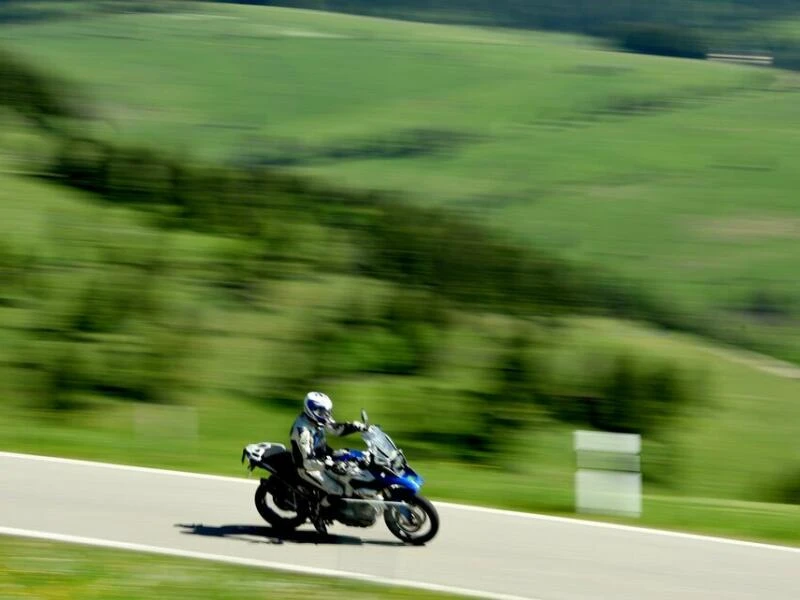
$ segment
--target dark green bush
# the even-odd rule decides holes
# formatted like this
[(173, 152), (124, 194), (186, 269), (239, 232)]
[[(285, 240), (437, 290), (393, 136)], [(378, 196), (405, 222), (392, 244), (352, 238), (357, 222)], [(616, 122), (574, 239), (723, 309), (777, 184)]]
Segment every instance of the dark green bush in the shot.
[(97, 0), (93, 3), (92, 8), (97, 11), (113, 13), (167, 13), (180, 12), (187, 9), (186, 3), (180, 0)]
[(626, 285), (613, 287), (557, 258), (533, 249), (526, 249), (502, 239), (484, 227), (436, 209), (418, 207), (387, 195), (358, 193), (319, 185), (313, 181), (264, 169), (247, 171), (226, 167), (205, 168), (142, 149), (109, 147), (82, 140), (70, 140), (65, 144), (52, 169), (70, 185), (102, 193), (107, 199), (154, 209), (165, 206), (174, 211), (176, 225), (201, 231), (237, 235), (265, 241), (269, 255), (286, 259), (292, 249), (286, 234), (294, 223), (315, 219), (323, 226), (345, 229), (359, 249), (358, 260), (349, 263), (357, 273), (394, 281), (403, 285), (428, 290), (435, 304), (437, 298), (519, 314), (550, 314), (591, 309), (651, 313), (659, 311), (655, 305), (649, 306), (643, 295), (631, 292)]
[(796, 466), (792, 469), (784, 471), (778, 479), (772, 486), (767, 488), (769, 491), (763, 499), (766, 501), (800, 505), (800, 467)]
[[(147, 262), (135, 267), (115, 262), (104, 263), (102, 272), (78, 281), (77, 291), (72, 292), (59, 286), (59, 292), (39, 305), (38, 315), (33, 320), (37, 327), (31, 331), (27, 373), (30, 377), (30, 388), (43, 390), (38, 393), (50, 408), (67, 409), (77, 407), (77, 397), (84, 395), (103, 395), (149, 402), (172, 402), (186, 382), (181, 372), (191, 339), (190, 331), (176, 331), (177, 318), (166, 310), (159, 291), (164, 287), (162, 267)], [(63, 297), (75, 294), (73, 299)]]
[(783, 69), (792, 70), (796, 71), (800, 70), (800, 43), (795, 42), (793, 45), (787, 45), (775, 49), (774, 54), (774, 66)]
[(312, 351), (318, 356), (322, 376), (330, 379), (360, 373), (403, 375), (415, 375), (432, 366), (433, 362), (432, 340), (426, 336), (435, 335), (420, 324), (398, 331), (373, 326), (369, 327), (338, 327), (331, 325), (322, 327), (315, 337)]
[(689, 28), (655, 23), (639, 23), (621, 27), (614, 37), (618, 45), (625, 50), (638, 53), (674, 57), (700, 59), (705, 58), (708, 48), (706, 42), (698, 31)]
[(71, 138), (64, 139), (55, 157), (53, 168), (56, 174), (69, 186), (100, 194), (105, 194), (107, 190), (107, 170), (110, 159), (110, 148), (106, 145), (93, 139)]
[(44, 407), (60, 411), (72, 410), (80, 406), (77, 396), (88, 388), (88, 376), (82, 354), (71, 344), (52, 348), (44, 367), (44, 375), (46, 382), (44, 393)]
[(225, 292), (226, 297), (237, 303), (249, 306), (257, 306), (266, 288), (266, 281), (271, 275), (270, 265), (264, 253), (252, 242), (240, 240), (232, 240), (230, 244), (224, 247), (215, 262), (215, 276), (214, 285)]
[[(340, 270), (351, 268), (353, 274), (378, 278), (425, 291), (431, 300), (519, 315), (557, 316), (572, 313), (590, 313), (648, 321), (669, 329), (686, 331), (762, 351), (748, 333), (657, 300), (657, 291), (646, 290), (594, 265), (579, 265), (504, 238), (483, 225), (438, 209), (416, 206), (390, 194), (358, 192), (327, 186), (311, 179), (267, 169), (247, 170), (221, 166), (211, 167), (141, 149), (110, 147), (85, 140), (68, 140), (53, 165), (53, 172), (68, 184), (99, 193), (107, 199), (136, 206), (159, 213), (162, 225), (249, 239), (263, 246), (263, 262), (270, 267), (246, 275), (246, 287), (257, 286), (256, 278), (268, 276), (278, 278), (299, 268), (329, 269), (330, 261), (320, 260), (320, 239), (313, 254), (297, 255), (304, 236), (296, 232), (311, 222), (314, 228), (335, 228), (346, 237), (358, 255), (336, 264)], [(295, 264), (281, 268), (278, 262), (289, 260)]]
[(787, 0), (645, 0), (636, 1), (538, 0), (260, 0), (216, 0), (224, 2), (273, 5), (347, 12), (385, 17), (437, 22), (471, 24), (578, 32), (591, 35), (602, 35), (619, 23), (649, 20), (671, 24), (677, 27), (694, 27), (713, 32), (738, 31), (752, 27), (754, 22), (761, 20), (769, 21), (794, 15), (795, 5)]
[(148, 149), (137, 148), (114, 147), (108, 155), (105, 176), (105, 188), (107, 196), (118, 202), (139, 204), (144, 203), (158, 205), (166, 203), (170, 197), (173, 182), (172, 175), (173, 167), (168, 159)]
[(546, 389), (549, 376), (547, 366), (532, 351), (532, 342), (529, 332), (519, 330), (507, 340), (500, 355), (488, 374), (488, 390), (474, 394), (477, 417), (475, 421), (476, 429), (471, 432), (472, 440), (486, 460), (496, 461), (505, 455), (530, 434), (531, 428), (538, 425), (548, 402)]
[(600, 430), (624, 433), (638, 433), (650, 437), (658, 437), (669, 431), (674, 418), (690, 405), (698, 406), (706, 390), (702, 381), (696, 378), (669, 361), (641, 361), (625, 353), (614, 356), (595, 357), (586, 362), (583, 370), (587, 374), (585, 380), (577, 386), (566, 383), (556, 383), (553, 397), (548, 400), (548, 407), (552, 415), (562, 421), (591, 427)]
[(182, 374), (184, 359), (188, 350), (186, 338), (178, 332), (166, 328), (140, 327), (130, 328), (125, 339), (105, 342), (94, 348), (95, 361), (92, 370), (88, 376), (90, 389), (94, 392), (106, 396), (151, 403), (176, 403), (180, 391), (186, 384)]
[(0, 106), (6, 106), (39, 126), (48, 130), (53, 130), (57, 119), (84, 117), (81, 110), (77, 93), (74, 87), (50, 74), (44, 72), (9, 51), (0, 49), (0, 102)]
[(8, 243), (0, 240), (0, 304), (13, 304), (27, 292), (36, 267), (36, 257), (30, 254), (24, 254)]

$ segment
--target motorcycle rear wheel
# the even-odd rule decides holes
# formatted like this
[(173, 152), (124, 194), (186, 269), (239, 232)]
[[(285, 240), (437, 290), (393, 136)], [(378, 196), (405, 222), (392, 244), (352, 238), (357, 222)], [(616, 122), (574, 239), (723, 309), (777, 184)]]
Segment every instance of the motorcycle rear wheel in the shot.
[[(263, 480), (255, 492), (254, 502), (259, 515), (276, 530), (282, 532), (289, 532), (294, 530), (301, 525), (307, 520), (308, 516), (307, 512), (301, 508), (292, 516), (286, 516), (278, 513), (275, 509), (270, 506), (269, 496), (271, 496), (274, 483), (269, 480)], [(280, 512), (286, 514), (284, 510)]]

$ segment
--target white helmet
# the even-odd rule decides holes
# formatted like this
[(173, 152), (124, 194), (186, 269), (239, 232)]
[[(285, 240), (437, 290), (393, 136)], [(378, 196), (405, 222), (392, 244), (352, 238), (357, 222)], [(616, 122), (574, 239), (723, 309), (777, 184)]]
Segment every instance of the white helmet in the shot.
[(324, 425), (330, 424), (333, 421), (332, 416), (332, 401), (326, 394), (313, 391), (307, 394), (304, 400), (304, 412), (309, 419), (316, 423)]

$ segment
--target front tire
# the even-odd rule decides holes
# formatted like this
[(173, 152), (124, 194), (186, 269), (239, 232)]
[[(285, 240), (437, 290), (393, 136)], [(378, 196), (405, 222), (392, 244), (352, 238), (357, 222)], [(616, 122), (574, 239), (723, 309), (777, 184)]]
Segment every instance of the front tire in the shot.
[[(301, 508), (294, 514), (283, 511), (279, 514), (270, 504), (269, 499), (272, 495), (273, 483), (269, 480), (262, 480), (255, 493), (254, 502), (259, 515), (276, 530), (280, 532), (291, 532), (304, 523), (307, 519), (307, 513)], [(274, 496), (272, 499), (274, 505)]]
[[(402, 508), (387, 507), (384, 513), (384, 519), (388, 528), (394, 536), (406, 543), (413, 545), (424, 545), (435, 537), (439, 529), (439, 518), (437, 510), (430, 501), (421, 496), (410, 494), (404, 494), (399, 496), (395, 495), (390, 500), (395, 501), (401, 501), (408, 505), (407, 511)], [(427, 530), (424, 528), (427, 523)]]

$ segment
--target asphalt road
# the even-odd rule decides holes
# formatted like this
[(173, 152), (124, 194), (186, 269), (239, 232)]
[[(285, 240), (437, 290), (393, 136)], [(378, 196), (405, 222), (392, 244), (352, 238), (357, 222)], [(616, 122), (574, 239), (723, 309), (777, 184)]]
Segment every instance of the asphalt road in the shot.
[(540, 600), (613, 599), (647, 600), (800, 599), (800, 550), (619, 527), (591, 525), (579, 521), (438, 504), (442, 524), (439, 535), (426, 547), (400, 546), (381, 522), (373, 529), (331, 528), (331, 539), (320, 538), (308, 524), (291, 539), (279, 541), (261, 521), (251, 501), (258, 479), (235, 479), (126, 468), (0, 453), (0, 533), (8, 533), (10, 528), (227, 557), (273, 566), (283, 565), (352, 573), (478, 592), (487, 597), (527, 598)]

